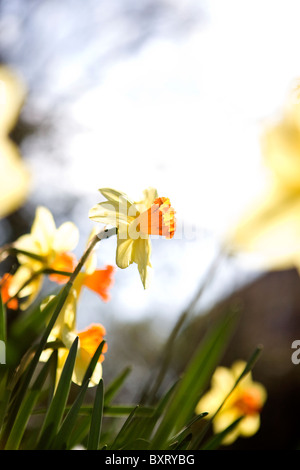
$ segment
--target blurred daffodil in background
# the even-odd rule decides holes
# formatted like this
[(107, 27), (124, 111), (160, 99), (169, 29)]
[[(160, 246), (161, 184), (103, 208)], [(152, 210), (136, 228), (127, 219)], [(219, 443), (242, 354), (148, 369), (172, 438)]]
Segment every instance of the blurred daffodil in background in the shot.
[[(62, 272), (71, 273), (76, 265), (76, 259), (72, 251), (76, 246), (79, 238), (79, 233), (77, 227), (71, 222), (65, 222), (60, 227), (56, 228), (54, 219), (50, 211), (43, 206), (39, 206), (36, 210), (35, 218), (30, 233), (22, 236), (14, 243), (14, 247), (20, 251), (17, 257), (20, 265), (13, 277), (9, 290), (10, 296), (15, 296), (18, 292), (18, 297), (23, 298), (28, 298), (22, 304), (22, 308), (26, 308), (37, 296), (41, 288), (43, 280), (43, 272), (48, 269)], [(68, 279), (67, 275), (53, 274), (52, 280), (61, 283), (65, 283)]]
[(4, 66), (0, 66), (0, 219), (11, 213), (21, 206), (25, 200), (29, 191), (30, 179), (29, 174), (21, 159), (18, 147), (14, 143), (9, 136), (17, 121), (23, 104), (25, 99), (26, 92), (23, 83), (15, 75), (11, 70)]
[[(213, 428), (215, 433), (219, 433), (223, 431), (238, 419), (242, 418), (235, 428), (230, 432), (226, 436), (223, 440), (222, 444), (227, 445), (231, 444), (240, 436), (249, 437), (255, 434), (258, 430), (260, 426), (260, 414), (267, 397), (266, 388), (261, 384), (252, 380), (252, 376), (250, 372), (242, 378), (236, 386), (234, 386), (245, 368), (246, 364), (244, 361), (236, 361), (230, 369), (222, 366), (217, 367), (211, 381), (211, 389), (202, 397), (197, 406), (196, 413), (200, 414), (205, 411), (209, 413), (208, 417), (212, 416), (218, 411), (213, 421)], [(218, 410), (225, 399), (225, 402), (220, 410)]]
[(150, 236), (155, 235), (164, 236), (169, 239), (173, 238), (176, 228), (175, 211), (171, 206), (170, 199), (163, 197), (159, 197), (155, 188), (149, 188), (144, 191), (144, 196), (142, 200), (137, 202), (133, 201), (124, 193), (108, 188), (103, 188), (98, 191), (108, 200), (95, 205), (89, 212), (89, 216), (92, 220), (117, 227), (117, 241), (116, 264), (122, 269), (126, 268), (133, 263), (137, 264), (139, 272), (144, 288), (148, 287), (152, 268), (150, 260), (151, 252), (151, 247)]
[(285, 269), (293, 267), (300, 269), (300, 103), (291, 96), (280, 118), (267, 126), (263, 133), (262, 140), (262, 150), (266, 166), (269, 170), (270, 182), (265, 192), (253, 208), (249, 211), (230, 235), (230, 243), (235, 251), (244, 251), (256, 256), (262, 267), (268, 269)]

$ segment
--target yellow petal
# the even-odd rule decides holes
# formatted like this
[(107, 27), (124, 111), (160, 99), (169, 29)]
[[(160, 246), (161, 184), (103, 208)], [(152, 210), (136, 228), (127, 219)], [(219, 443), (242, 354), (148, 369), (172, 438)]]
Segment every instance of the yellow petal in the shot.
[(136, 207), (138, 208), (139, 212), (143, 212), (149, 209), (152, 205), (154, 201), (158, 196), (157, 190), (155, 188), (151, 188), (151, 187), (143, 191), (144, 196), (142, 200), (138, 202), (135, 203)]
[(132, 253), (134, 241), (129, 238), (127, 239), (120, 239), (118, 236), (117, 242), (116, 263), (118, 267), (122, 269), (126, 268), (133, 262), (132, 257)]
[[(219, 433), (223, 431), (229, 426), (237, 419), (239, 418), (239, 414), (233, 409), (227, 409), (224, 411), (222, 411), (218, 414), (216, 416), (213, 421), (213, 425), (214, 431), (215, 433)], [(238, 427), (236, 427), (233, 431), (228, 434), (222, 442), (222, 444), (226, 444), (227, 445), (232, 443), (238, 436), (240, 432)]]
[(212, 387), (217, 389), (221, 391), (224, 395), (224, 399), (227, 393), (228, 394), (234, 385), (235, 381), (235, 378), (231, 370), (225, 367), (220, 366), (218, 367), (217, 367), (213, 375), (212, 380)]
[(118, 227), (123, 224), (127, 226), (132, 220), (128, 215), (127, 207), (123, 205), (116, 202), (110, 202), (103, 202), (96, 205), (90, 209), (89, 214), (89, 218), (97, 222)]
[(54, 251), (58, 253), (62, 253), (74, 250), (78, 244), (79, 238), (79, 231), (75, 224), (71, 222), (65, 222), (57, 229), (54, 235), (53, 243), (53, 247)]
[(262, 138), (262, 148), (266, 163), (272, 171), (279, 184), (289, 191), (300, 190), (300, 183), (298, 175), (300, 174), (300, 107), (299, 103), (292, 103), (291, 107), (289, 104), (283, 114), (281, 121), (268, 126)]
[(255, 413), (255, 414), (245, 416), (239, 424), (239, 431), (242, 436), (247, 437), (254, 435), (258, 430), (260, 426), (260, 417), (259, 413)]
[(0, 130), (1, 128), (0, 134), (6, 134), (11, 131), (15, 124), (25, 99), (26, 91), (24, 84), (14, 72), (6, 67), (0, 65)]
[(118, 191), (110, 188), (103, 188), (99, 189), (100, 193), (110, 201), (113, 202), (117, 202), (121, 201), (122, 204), (129, 205), (133, 204), (133, 200), (132, 202), (127, 195), (123, 192)]
[[(41, 275), (34, 277), (31, 282), (28, 281), (33, 277), (34, 273), (30, 267), (23, 265), (18, 268), (12, 279), (10, 286), (10, 295), (14, 295), (20, 291), (19, 296), (21, 298), (29, 297), (32, 302), (36, 297), (40, 291), (42, 283), (42, 277)], [(21, 307), (25, 308), (23, 302)], [(25, 304), (27, 307), (29, 300)], [(22, 289), (22, 288), (26, 283), (27, 285)]]
[(199, 401), (196, 408), (196, 412), (197, 414), (201, 414), (203, 412), (208, 412), (210, 416), (208, 417), (212, 417), (213, 414), (217, 411), (225, 397), (221, 390), (217, 388), (215, 388), (210, 390), (206, 393), (203, 396)]
[(0, 137), (0, 218), (4, 217), (18, 209), (24, 202), (28, 195), (30, 186), (30, 178), (29, 173), (21, 159), (17, 148), (15, 144), (4, 137)]
[(45, 207), (39, 206), (36, 211), (35, 219), (34, 220), (31, 231), (32, 236), (38, 245), (40, 249), (40, 253), (44, 255), (48, 255), (52, 251), (53, 247), (53, 242), (55, 234), (56, 228), (54, 220), (52, 215), (50, 211)]
[(143, 285), (145, 289), (149, 286), (151, 274), (152, 274), (152, 267), (150, 262), (151, 248), (151, 243), (149, 239), (145, 239), (139, 238), (141, 239), (134, 240), (133, 244), (132, 253), (132, 258), (133, 262), (137, 263), (140, 275)]
[[(75, 384), (81, 385), (85, 374), (91, 360), (91, 356), (83, 349), (79, 348), (76, 360), (72, 379)], [(102, 377), (102, 366), (100, 362), (98, 362), (95, 368), (88, 387), (92, 387), (97, 385)]]
[(257, 207), (257, 209), (247, 215), (240, 223), (231, 236), (230, 244), (238, 251), (248, 252), (257, 257), (262, 266), (268, 269), (284, 269), (296, 266), (299, 259), (300, 247), (300, 218), (298, 215), (300, 212), (300, 193), (291, 193), (287, 194), (277, 189), (270, 193), (266, 198), (265, 202)]

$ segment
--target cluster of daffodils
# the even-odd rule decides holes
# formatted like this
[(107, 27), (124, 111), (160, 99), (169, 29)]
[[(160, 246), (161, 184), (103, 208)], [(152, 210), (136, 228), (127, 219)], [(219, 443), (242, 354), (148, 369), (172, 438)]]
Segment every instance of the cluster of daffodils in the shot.
[[(11, 245), (17, 255), (18, 267), (14, 274), (6, 273), (0, 282), (2, 300), (8, 308), (25, 310), (39, 297), (45, 276), (52, 281), (59, 284), (66, 284), (78, 264), (74, 251), (79, 241), (79, 233), (77, 227), (71, 222), (66, 222), (57, 228), (53, 216), (47, 208), (38, 206), (30, 233), (22, 236)], [(157, 191), (151, 188), (144, 191), (144, 199), (135, 203), (123, 193), (110, 189), (100, 189), (101, 194), (107, 199), (92, 208), (89, 215), (92, 220), (114, 227), (117, 235), (116, 266), (123, 269), (133, 263), (137, 264), (144, 289), (148, 286), (151, 267), (150, 259), (151, 249), (150, 236), (159, 235), (171, 239), (176, 231), (175, 212), (167, 198), (158, 197)], [(92, 324), (83, 331), (78, 331), (76, 327), (76, 311), (81, 292), (84, 287), (98, 294), (103, 301), (107, 302), (110, 298), (109, 292), (114, 280), (115, 266), (109, 265), (97, 270), (97, 257), (94, 248), (83, 264), (82, 268), (73, 281), (70, 291), (48, 339), (49, 346), (54, 342), (60, 342), (61, 346), (58, 352), (57, 381), (59, 379), (71, 346), (75, 338), (79, 337), (79, 347), (73, 377), (74, 383), (81, 384), (90, 361), (99, 345), (103, 342), (106, 332), (102, 324)], [(105, 343), (89, 385), (92, 386), (98, 383), (102, 375), (102, 363), (107, 347)], [(47, 361), (52, 350), (48, 346), (41, 356), (41, 361)], [(97, 235), (94, 229), (88, 241), (87, 250), (92, 239)], [(42, 302), (42, 310), (51, 300), (50, 296)]]
[[(159, 197), (155, 189), (149, 188), (145, 190), (143, 200), (133, 201), (124, 193), (112, 189), (104, 188), (99, 191), (105, 199), (90, 210), (89, 216), (92, 221), (103, 223), (104, 227), (98, 234), (96, 228), (91, 233), (84, 256), (78, 261), (74, 253), (79, 240), (78, 228), (71, 222), (65, 222), (57, 228), (52, 215), (45, 207), (38, 206), (30, 233), (22, 236), (11, 245), (17, 258), (18, 267), (14, 273), (6, 273), (0, 282), (0, 289), (2, 300), (9, 309), (24, 310), (39, 297), (45, 277), (59, 285), (69, 283), (70, 287), (63, 305), (50, 332), (46, 346), (40, 356), (40, 361), (46, 362), (52, 353), (53, 343), (58, 347), (57, 358), (56, 383), (59, 381), (71, 347), (77, 337), (79, 342), (72, 379), (74, 383), (81, 385), (91, 360), (100, 345), (104, 345), (88, 386), (97, 386), (102, 376), (102, 364), (107, 348), (104, 338), (106, 334), (104, 326), (99, 323), (92, 324), (80, 332), (77, 328), (77, 307), (83, 288), (87, 288), (99, 295), (103, 302), (110, 300), (110, 290), (114, 281), (115, 268), (113, 264), (97, 269), (97, 255), (95, 248), (97, 241), (111, 235), (117, 235), (115, 265), (123, 270), (135, 262), (144, 288), (148, 287), (152, 270), (151, 261), (151, 237), (162, 236), (168, 239), (173, 239), (176, 229), (175, 212), (168, 198)], [(202, 397), (196, 409), (196, 413), (207, 412), (214, 417), (213, 423), (215, 432), (221, 432), (239, 418), (243, 418), (232, 432), (228, 433), (223, 443), (228, 444), (234, 441), (238, 435), (251, 436), (258, 430), (260, 423), (260, 413), (266, 398), (266, 392), (263, 386), (252, 381), (250, 372), (235, 387), (237, 379), (246, 365), (239, 361), (230, 370), (223, 367), (218, 367), (212, 379), (212, 389)], [(40, 302), (41, 311), (51, 304), (54, 296), (50, 296)]]

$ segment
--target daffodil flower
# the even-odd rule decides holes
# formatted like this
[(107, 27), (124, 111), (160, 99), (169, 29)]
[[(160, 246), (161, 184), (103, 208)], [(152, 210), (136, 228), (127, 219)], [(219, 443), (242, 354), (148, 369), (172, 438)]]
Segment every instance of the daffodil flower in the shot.
[[(103, 340), (106, 333), (105, 328), (100, 324), (93, 324), (82, 331), (76, 331), (76, 311), (78, 299), (78, 289), (72, 289), (58, 318), (56, 323), (49, 336), (48, 343), (59, 341), (64, 345), (58, 349), (58, 358), (56, 374), (56, 385), (59, 380), (70, 349), (76, 337), (79, 336), (79, 345), (73, 373), (72, 380), (76, 384), (81, 385), (86, 371), (93, 356), (96, 350)], [(104, 359), (104, 354), (107, 350), (107, 346), (105, 342), (100, 358), (97, 363), (89, 383), (89, 387), (97, 385), (102, 376), (102, 363)], [(44, 362), (48, 360), (51, 354), (51, 348), (45, 350), (40, 357), (40, 361)], [(48, 298), (43, 304), (42, 309), (52, 299)]]
[(169, 239), (173, 237), (176, 229), (175, 212), (170, 203), (169, 198), (158, 197), (156, 189), (149, 188), (144, 191), (144, 197), (141, 201), (135, 202), (130, 199), (125, 193), (108, 188), (104, 188), (99, 190), (102, 195), (108, 200), (100, 203), (90, 209), (89, 216), (92, 220), (117, 227), (117, 240), (116, 263), (118, 267), (122, 269), (126, 268), (133, 263), (137, 264), (139, 272), (144, 288), (148, 287), (150, 274), (152, 266), (150, 261), (151, 247), (150, 236), (156, 235), (163, 236)]
[(28, 194), (29, 190), (30, 180), (29, 173), (21, 159), (18, 147), (14, 143), (9, 137), (9, 135), (16, 123), (25, 98), (25, 89), (22, 83), (11, 70), (4, 66), (0, 66), (0, 218), (4, 217), (11, 213), (22, 205)]
[(262, 149), (269, 178), (265, 191), (241, 219), (229, 234), (228, 241), (230, 249), (235, 253), (241, 252), (250, 253), (252, 258), (264, 269), (288, 269), (295, 267), (300, 270), (300, 163), (300, 104), (290, 100), (279, 119), (266, 127), (262, 137)]
[[(27, 252), (35, 255), (35, 258), (22, 254), (17, 255), (20, 266), (13, 277), (10, 287), (10, 295), (13, 296), (17, 293), (20, 298), (29, 297), (26, 301), (22, 303), (21, 307), (26, 308), (36, 297), (40, 291), (43, 279), (43, 271), (49, 269), (63, 271), (72, 273), (76, 265), (76, 258), (71, 252), (76, 246), (78, 242), (79, 234), (77, 227), (71, 222), (65, 222), (57, 229), (51, 212), (46, 208), (41, 206), (37, 208), (35, 218), (31, 229), (31, 233), (22, 236), (14, 243), (14, 247), (18, 250)], [(66, 282), (68, 277), (60, 275), (53, 275), (51, 279), (60, 282)]]
[(201, 399), (196, 408), (196, 413), (208, 412), (208, 418), (213, 416), (217, 411), (227, 396), (229, 395), (224, 404), (213, 419), (213, 424), (214, 432), (218, 433), (223, 431), (234, 422), (238, 419), (242, 418), (235, 428), (227, 434), (222, 443), (227, 446), (232, 443), (240, 436), (249, 437), (255, 434), (258, 430), (260, 426), (260, 413), (266, 400), (267, 395), (265, 387), (261, 384), (253, 381), (251, 371), (243, 377), (230, 395), (229, 394), (238, 379), (245, 368), (246, 364), (244, 361), (236, 361), (230, 369), (219, 366), (212, 377), (211, 388)]

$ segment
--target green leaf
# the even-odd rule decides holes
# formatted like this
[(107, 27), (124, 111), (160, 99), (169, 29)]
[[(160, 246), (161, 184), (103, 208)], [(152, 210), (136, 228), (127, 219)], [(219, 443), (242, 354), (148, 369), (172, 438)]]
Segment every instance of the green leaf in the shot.
[(80, 388), (80, 390), (74, 402), (64, 420), (57, 434), (53, 444), (50, 448), (57, 450), (64, 450), (68, 448), (68, 441), (71, 434), (77, 418), (85, 396), (89, 383), (87, 380)]
[(104, 406), (108, 405), (119, 390), (123, 384), (130, 373), (131, 371), (131, 367), (127, 367), (121, 372), (119, 376), (116, 377), (113, 381), (107, 388), (105, 393)]
[(191, 434), (193, 433), (190, 433), (184, 437), (176, 446), (174, 449), (175, 450), (187, 450), (192, 440), (193, 435)]
[(29, 387), (32, 378), (36, 368), (39, 361), (40, 356), (47, 342), (49, 336), (54, 325), (65, 302), (72, 286), (72, 282), (69, 281), (64, 287), (59, 294), (57, 299), (55, 298), (50, 301), (45, 308), (51, 311), (54, 303), (55, 305), (54, 312), (50, 320), (38, 345), (35, 353), (25, 374), (24, 378), (16, 396), (13, 406), (10, 411), (9, 417), (7, 421), (6, 425), (3, 431), (2, 439), (4, 443), (6, 442), (9, 434), (12, 427), (20, 406)]
[(89, 435), (87, 447), (87, 450), (98, 450), (100, 440), (102, 420), (103, 414), (103, 408), (104, 396), (103, 381), (104, 380), (100, 379), (96, 392), (91, 420), (91, 423)]
[(41, 431), (41, 436), (38, 445), (38, 449), (42, 449), (44, 450), (50, 447), (60, 425), (68, 398), (77, 352), (79, 338), (77, 336), (71, 347), (62, 371), (60, 379), (55, 393), (45, 418)]
[(128, 430), (130, 426), (134, 419), (136, 411), (138, 410), (139, 406), (137, 405), (131, 412), (120, 430), (111, 446), (109, 448), (113, 450), (122, 448), (122, 447), (126, 442), (126, 438), (128, 434)]
[(45, 363), (37, 377), (37, 378), (32, 387), (28, 392), (20, 408), (17, 416), (11, 431), (5, 447), (6, 450), (16, 450), (18, 449), (25, 430), (33, 409), (36, 404), (41, 392), (43, 386), (54, 358), (55, 352), (50, 356), (49, 360)]
[(177, 431), (184, 426), (192, 417), (200, 396), (206, 386), (226, 347), (231, 336), (236, 323), (236, 314), (229, 314), (223, 319), (208, 332), (189, 364), (181, 380), (178, 384), (164, 416), (151, 442), (151, 449), (159, 450), (165, 448), (172, 433)]
[(202, 419), (208, 415), (207, 411), (202, 413), (194, 417), (188, 425), (178, 433), (174, 436), (172, 437), (171, 442), (174, 441), (175, 441), (178, 443), (182, 442), (182, 440), (184, 440), (187, 434), (187, 430), (188, 432), (192, 426), (198, 421)]
[(223, 440), (227, 435), (228, 434), (234, 430), (239, 423), (243, 418), (243, 417), (244, 416), (240, 417), (228, 426), (226, 429), (212, 437), (205, 445), (201, 447), (201, 450), (213, 450), (218, 449), (220, 445), (221, 445)]

